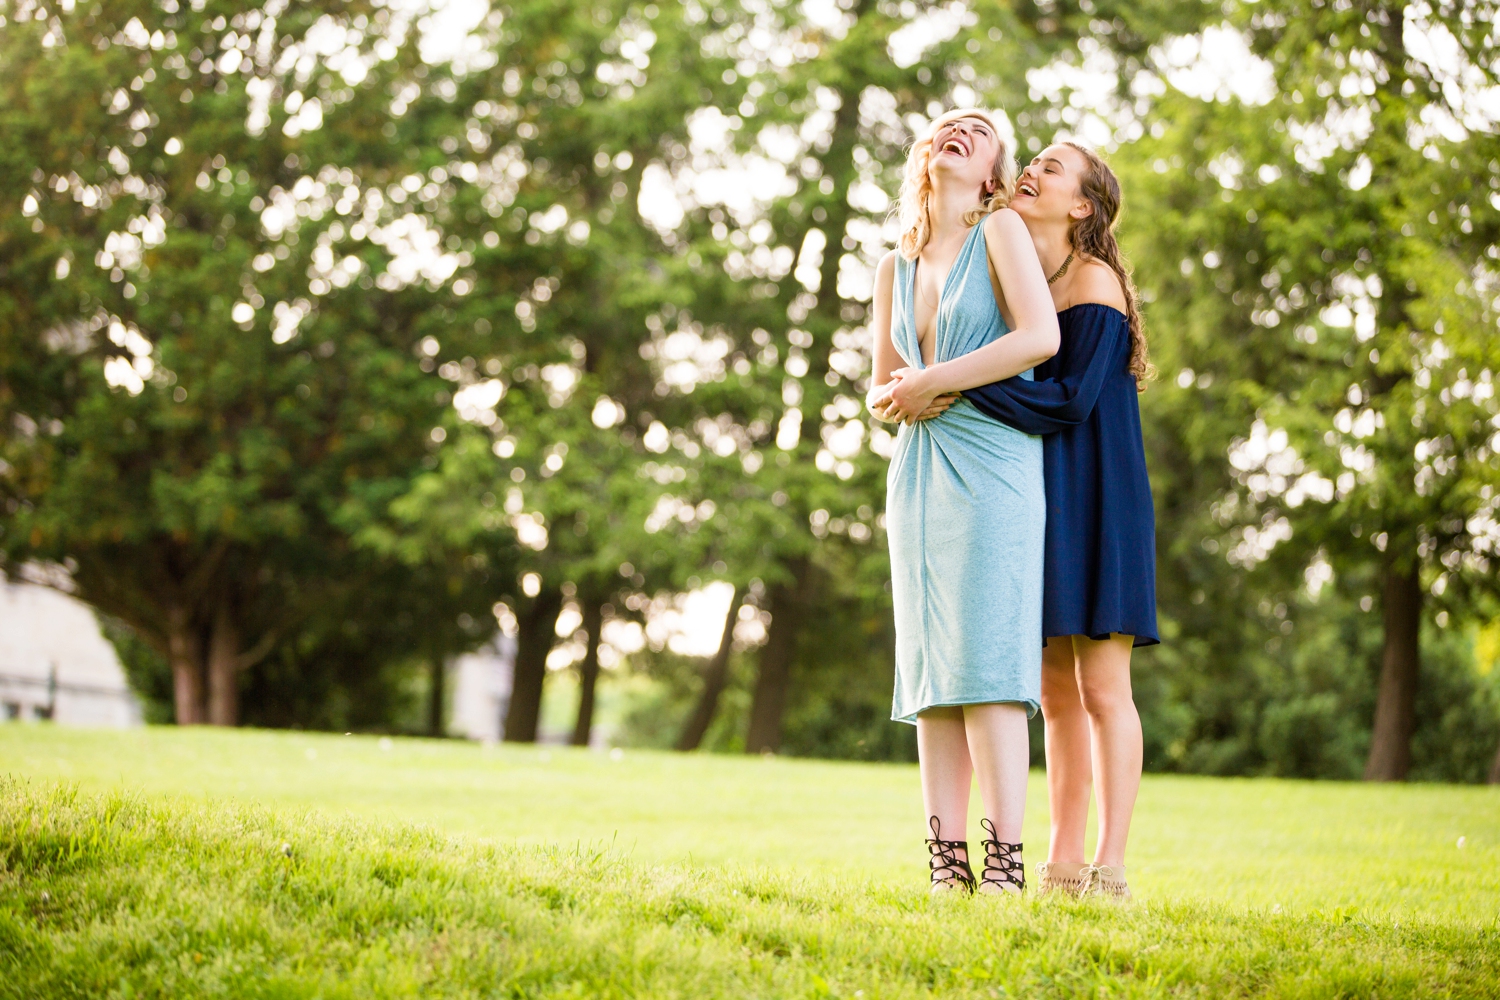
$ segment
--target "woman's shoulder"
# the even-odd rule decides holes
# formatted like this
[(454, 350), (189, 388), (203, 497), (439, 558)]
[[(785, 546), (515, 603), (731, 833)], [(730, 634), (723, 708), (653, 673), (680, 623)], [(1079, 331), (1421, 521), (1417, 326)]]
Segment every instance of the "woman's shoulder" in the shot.
[(988, 214), (983, 220), (982, 224), (986, 238), (998, 238), (1013, 234), (1025, 234), (1027, 239), (1031, 239), (1022, 219), (1013, 209), (1005, 207)]
[(1069, 289), (1069, 309), (1086, 305), (1098, 305), (1112, 308), (1124, 316), (1127, 311), (1126, 293), (1119, 275), (1105, 263), (1096, 259), (1088, 258), (1077, 262), (1077, 271)]

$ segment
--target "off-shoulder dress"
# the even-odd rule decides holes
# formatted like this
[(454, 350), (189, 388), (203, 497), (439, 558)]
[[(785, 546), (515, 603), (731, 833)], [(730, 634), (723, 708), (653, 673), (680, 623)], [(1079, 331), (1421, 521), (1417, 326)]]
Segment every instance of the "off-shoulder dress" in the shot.
[(966, 391), (963, 396), (984, 414), (1016, 430), (1042, 436), (1046, 505), (1042, 638), (1081, 635), (1103, 640), (1113, 633), (1133, 636), (1136, 647), (1159, 643), (1156, 609), (1154, 508), (1145, 459), (1136, 382), (1128, 369), (1131, 344), (1127, 317), (1114, 307), (1089, 302), (1059, 312), (1061, 344), (1058, 354), (1034, 370), (1034, 380), (1013, 378)]

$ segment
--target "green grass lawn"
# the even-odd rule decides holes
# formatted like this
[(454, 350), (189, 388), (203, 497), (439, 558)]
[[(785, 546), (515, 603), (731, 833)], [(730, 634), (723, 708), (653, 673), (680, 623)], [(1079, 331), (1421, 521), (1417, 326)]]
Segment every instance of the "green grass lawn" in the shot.
[[(928, 899), (915, 767), (626, 751), (618, 758), (596, 752), (292, 733), (156, 729), (119, 733), (0, 725), (0, 991), (0, 997), (141, 996), (317, 997), (1228, 996), (1500, 996), (1500, 789), (1149, 777), (1143, 788), (1128, 861), (1137, 902), (1123, 906), (1054, 900)], [(1034, 775), (1027, 827), (1028, 861), (1042, 860), (1047, 816), (1040, 774)]]

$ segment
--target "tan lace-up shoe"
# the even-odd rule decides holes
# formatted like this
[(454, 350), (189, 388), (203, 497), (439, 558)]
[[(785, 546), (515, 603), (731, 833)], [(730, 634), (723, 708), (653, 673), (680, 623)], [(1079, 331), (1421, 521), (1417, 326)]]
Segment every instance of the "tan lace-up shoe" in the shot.
[(1079, 895), (1084, 886), (1082, 871), (1088, 866), (1082, 863), (1066, 862), (1044, 862), (1037, 865), (1038, 884), (1038, 893), (1045, 895), (1055, 891), (1074, 896)]
[(1125, 876), (1125, 866), (1088, 865), (1083, 867), (1079, 874), (1083, 884), (1078, 896), (1097, 896), (1114, 900), (1127, 900), (1132, 897)]

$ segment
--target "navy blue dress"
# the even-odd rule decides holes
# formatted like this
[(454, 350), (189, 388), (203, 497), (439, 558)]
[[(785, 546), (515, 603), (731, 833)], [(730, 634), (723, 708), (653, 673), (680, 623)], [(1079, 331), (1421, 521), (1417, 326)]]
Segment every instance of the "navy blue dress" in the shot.
[(1129, 372), (1130, 336), (1127, 317), (1114, 307), (1089, 302), (1059, 312), (1060, 352), (1034, 369), (1034, 381), (1013, 378), (963, 392), (987, 416), (1025, 433), (1042, 435), (1046, 500), (1043, 612), (1043, 638), (1079, 635), (1105, 640), (1113, 633), (1132, 635), (1136, 646), (1158, 644), (1155, 590), (1154, 508), (1145, 461), (1136, 382)]

